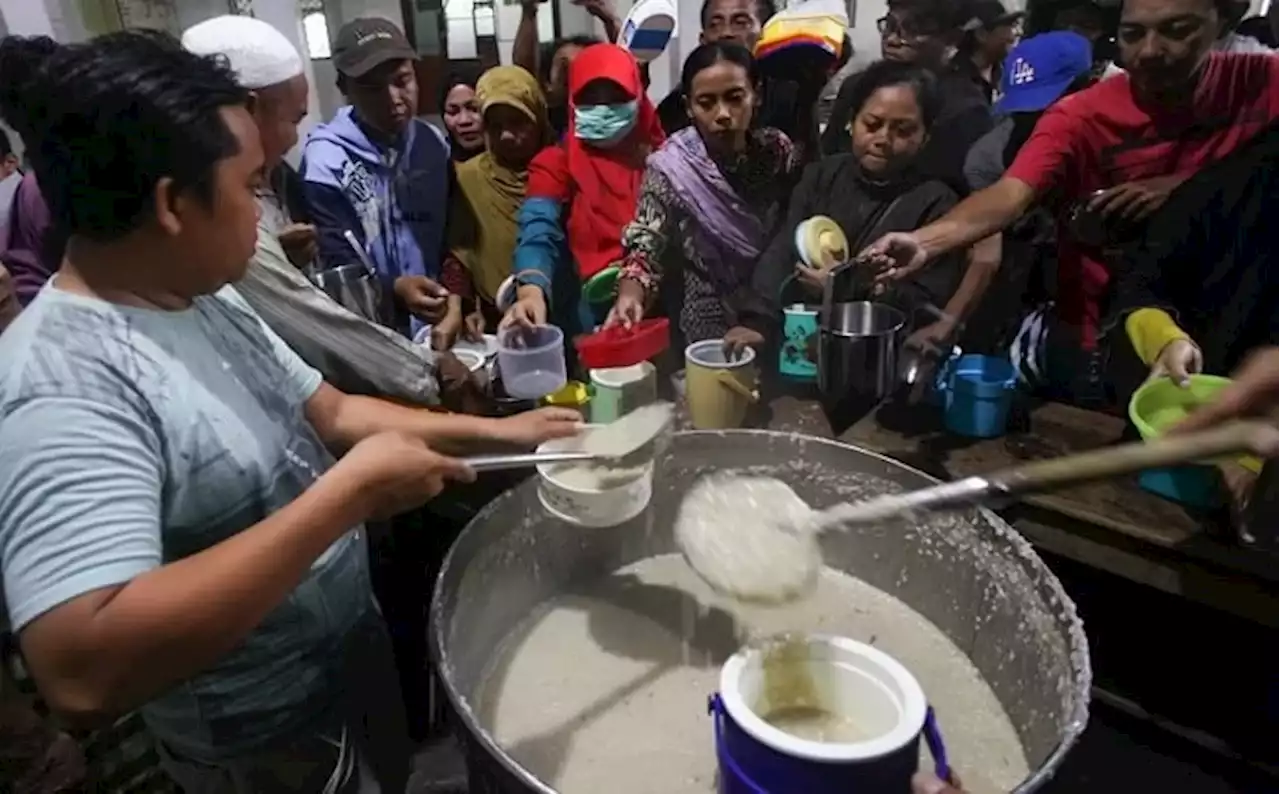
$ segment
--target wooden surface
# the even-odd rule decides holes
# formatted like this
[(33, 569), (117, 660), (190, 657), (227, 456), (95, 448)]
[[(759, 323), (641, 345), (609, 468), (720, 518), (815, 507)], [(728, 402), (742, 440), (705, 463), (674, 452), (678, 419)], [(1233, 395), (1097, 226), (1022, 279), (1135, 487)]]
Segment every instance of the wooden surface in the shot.
[[(1199, 514), (1142, 490), (1132, 478), (1085, 485), (1050, 494), (1031, 496), (997, 511), (1041, 550), (1271, 626), (1277, 625), (1277, 559), (1274, 553), (1246, 549), (1220, 539), (1219, 516)], [(887, 406), (868, 414), (838, 436), (839, 440), (881, 453), (943, 480), (987, 472), (1024, 462), (1119, 443), (1125, 435), (1123, 419), (1049, 402), (1014, 420), (1014, 429), (1004, 437), (988, 440), (961, 439), (946, 432), (938, 424), (938, 411), (929, 407)], [(834, 438), (826, 414), (815, 400), (781, 396), (761, 406), (749, 425)]]
[[(888, 409), (868, 415), (841, 436), (842, 440), (868, 447), (898, 459), (930, 459), (951, 479), (1013, 466), (1025, 462), (1094, 449), (1120, 442), (1126, 426), (1119, 418), (1050, 402), (1031, 412), (1026, 430), (990, 440), (963, 439), (933, 428), (889, 429), (881, 418)], [(1087, 484), (1048, 494), (1027, 496), (1024, 502), (1158, 545), (1174, 548), (1201, 534), (1201, 519), (1174, 503), (1142, 490), (1132, 478)]]

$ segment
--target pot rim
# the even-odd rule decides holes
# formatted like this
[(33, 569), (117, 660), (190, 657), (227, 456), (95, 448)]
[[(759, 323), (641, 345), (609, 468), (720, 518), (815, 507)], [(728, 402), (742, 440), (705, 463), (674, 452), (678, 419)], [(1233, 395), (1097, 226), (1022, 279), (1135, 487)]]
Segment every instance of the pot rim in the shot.
[[(1061, 738), (1040, 764), (1014, 788), (1011, 794), (1026, 794), (1040, 788), (1052, 778), (1087, 727), (1092, 680), (1089, 646), (1077, 610), (1060, 582), (1034, 552), (1030, 542), (988, 507), (974, 508), (985, 520), (987, 530), (1011, 545), (1011, 552), (1027, 566), (1042, 568), (1045, 575), (1040, 583), (1064, 609), (1065, 641), (1072, 682), (1070, 686), (1079, 696), (1071, 698), (1070, 710), (1059, 718)], [(450, 661), (445, 651), (451, 626), (445, 614), (446, 601), (459, 575), (454, 572), (462, 567), (457, 558), (465, 544), (470, 527), (497, 512), (510, 491), (484, 507), (457, 537), (446, 554), (432, 589), (429, 635), (431, 658), (437, 663), (438, 679), (452, 708), (468, 733), (463, 742), (473, 742), (506, 773), (538, 794), (560, 794), (510, 757), (479, 722), (467, 698), (458, 690)], [(675, 435), (708, 439), (730, 434), (753, 435), (764, 437), (783, 435), (805, 435), (808, 442), (852, 449), (893, 466), (904, 468), (935, 484), (942, 482), (932, 476), (875, 451), (834, 439), (762, 429), (735, 429), (731, 430), (686, 430)]]

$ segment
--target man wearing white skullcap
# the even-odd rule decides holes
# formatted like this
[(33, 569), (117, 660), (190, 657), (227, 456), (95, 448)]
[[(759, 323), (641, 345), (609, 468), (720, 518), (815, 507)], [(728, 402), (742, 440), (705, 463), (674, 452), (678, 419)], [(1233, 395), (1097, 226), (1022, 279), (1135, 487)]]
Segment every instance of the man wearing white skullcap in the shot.
[[(254, 110), (272, 183), (260, 193), (259, 239), (252, 262), (235, 289), (276, 333), (329, 382), (348, 393), (369, 394), (420, 405), (438, 405), (442, 397), (456, 410), (473, 403), (477, 392), (466, 368), (451, 355), (438, 358), (427, 346), (417, 345), (388, 328), (348, 310), (317, 288), (303, 272), (316, 258), (315, 228), (309, 224), (291, 222), (290, 208), (296, 213), (304, 202), (300, 185), (292, 188), (289, 179), (276, 178), (285, 173), (295, 176), (283, 158), (297, 142), (297, 126), (307, 112), (307, 88), (301, 57), (290, 41), (270, 24), (250, 17), (226, 15), (197, 24), (182, 34), (183, 46), (197, 53), (224, 55), (243, 86), (253, 91)], [(437, 364), (448, 374), (442, 387)]]
[(187, 49), (200, 55), (223, 55), (242, 86), (254, 92), (253, 112), (259, 127), (268, 171), (274, 168), (298, 141), (297, 126), (306, 115), (308, 88), (300, 55), (291, 42), (279, 31), (268, 23), (251, 17), (232, 15), (225, 15), (207, 20), (188, 29), (182, 36), (182, 44)]

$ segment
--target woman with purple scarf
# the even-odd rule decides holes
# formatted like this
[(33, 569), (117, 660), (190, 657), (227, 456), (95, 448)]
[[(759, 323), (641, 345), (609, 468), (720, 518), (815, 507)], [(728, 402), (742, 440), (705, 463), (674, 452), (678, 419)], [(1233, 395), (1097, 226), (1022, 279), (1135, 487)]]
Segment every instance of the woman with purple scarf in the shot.
[(685, 343), (723, 337), (730, 352), (763, 343), (763, 336), (740, 325), (738, 308), (750, 301), (753, 270), (780, 219), (796, 167), (792, 142), (779, 130), (752, 126), (757, 101), (755, 61), (744, 47), (728, 42), (717, 41), (699, 46), (688, 58), (682, 71), (682, 86), (693, 125), (673, 135), (660, 150), (649, 156), (634, 219), (623, 231), (623, 259), (616, 303), (605, 325), (638, 323), (657, 294), (664, 271), (678, 272), (683, 284), (669, 285), (676, 328)]

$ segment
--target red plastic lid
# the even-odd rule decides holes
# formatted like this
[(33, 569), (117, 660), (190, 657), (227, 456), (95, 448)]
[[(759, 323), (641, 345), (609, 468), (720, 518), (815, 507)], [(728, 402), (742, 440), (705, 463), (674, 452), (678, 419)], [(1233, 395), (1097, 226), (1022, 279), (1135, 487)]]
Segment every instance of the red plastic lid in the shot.
[(574, 341), (580, 362), (589, 369), (596, 369), (631, 366), (651, 359), (667, 349), (670, 343), (669, 322), (668, 318), (655, 318), (642, 321), (629, 330), (617, 326), (577, 337)]

